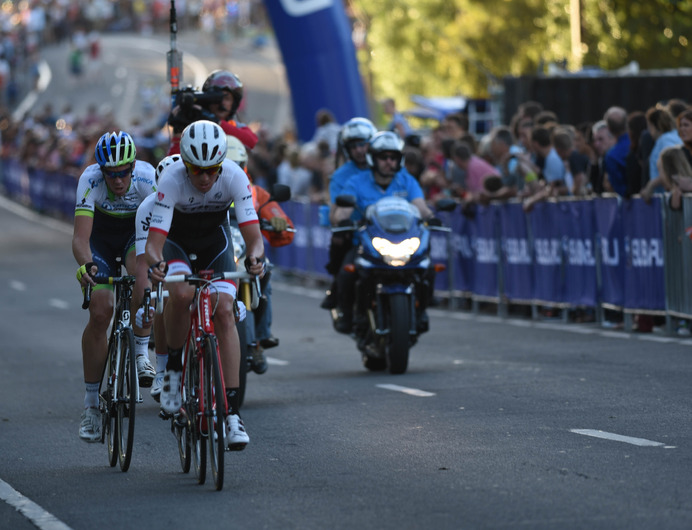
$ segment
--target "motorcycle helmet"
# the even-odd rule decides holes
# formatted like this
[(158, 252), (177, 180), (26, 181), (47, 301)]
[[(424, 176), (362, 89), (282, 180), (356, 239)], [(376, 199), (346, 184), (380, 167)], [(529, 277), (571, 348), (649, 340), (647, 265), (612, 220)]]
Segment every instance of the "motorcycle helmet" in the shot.
[(350, 142), (359, 141), (369, 141), (374, 134), (377, 133), (377, 129), (369, 119), (361, 117), (356, 117), (347, 121), (340, 130), (339, 137), (339, 145), (345, 158), (349, 159), (348, 147)]
[(156, 168), (156, 183), (158, 184), (159, 179), (163, 170), (172, 164), (181, 160), (181, 155), (177, 154), (167, 156), (160, 161)]
[(134, 142), (131, 136), (125, 132), (113, 132), (103, 134), (98, 141), (95, 147), (95, 158), (100, 167), (115, 167), (135, 162), (136, 150)]
[(402, 167), (404, 160), (403, 152), (404, 144), (403, 140), (395, 133), (390, 131), (379, 132), (373, 135), (369, 142), (368, 152), (366, 155), (366, 160), (368, 165), (372, 170), (376, 170), (374, 158), (379, 154), (385, 152), (389, 152), (398, 153), (400, 157), (396, 171), (398, 172)]
[(222, 128), (217, 124), (207, 120), (201, 120), (192, 123), (185, 128), (182, 133), (180, 143), (180, 155), (184, 162), (199, 167), (208, 167), (218, 165), (222, 163), (226, 156), (227, 148), (226, 136)]
[(240, 140), (234, 136), (228, 135), (226, 136), (227, 144), (226, 158), (232, 160), (242, 168), (245, 169), (248, 160), (248, 156), (246, 148)]
[(202, 91), (206, 92), (226, 90), (233, 95), (233, 104), (230, 111), (230, 117), (234, 116), (240, 104), (243, 97), (243, 85), (239, 78), (232, 72), (223, 70), (214, 70), (206, 79), (202, 87)]

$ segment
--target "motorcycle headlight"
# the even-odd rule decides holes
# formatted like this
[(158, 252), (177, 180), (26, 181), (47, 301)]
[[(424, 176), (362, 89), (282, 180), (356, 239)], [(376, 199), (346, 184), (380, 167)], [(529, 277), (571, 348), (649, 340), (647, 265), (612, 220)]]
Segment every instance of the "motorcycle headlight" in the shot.
[(399, 243), (393, 243), (383, 238), (376, 237), (372, 239), (372, 245), (380, 254), (388, 265), (395, 266), (401, 266), (406, 265), (412, 256), (420, 246), (420, 239), (416, 237), (407, 239)]

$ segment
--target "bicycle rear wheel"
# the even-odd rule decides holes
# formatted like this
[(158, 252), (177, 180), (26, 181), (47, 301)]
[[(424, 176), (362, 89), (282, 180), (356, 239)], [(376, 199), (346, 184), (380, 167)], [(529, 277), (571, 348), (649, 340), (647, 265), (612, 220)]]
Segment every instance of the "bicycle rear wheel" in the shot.
[(206, 477), (206, 440), (202, 437), (201, 425), (202, 417), (200, 413), (201, 409), (200, 392), (200, 364), (193, 339), (189, 346), (186, 368), (185, 379), (185, 388), (186, 396), (188, 421), (190, 437), (191, 453), (191, 463), (196, 477), (199, 484), (204, 484)]
[(244, 402), (247, 384), (248, 362), (247, 328), (246, 330), (247, 319), (236, 324), (239, 338), (241, 356), (239, 372), (239, 387), (238, 391), (239, 397), (239, 405), (242, 406)]
[(138, 396), (138, 384), (135, 357), (135, 350), (134, 333), (130, 327), (121, 331), (119, 338), (120, 358), (119, 374), (116, 392), (117, 401), (116, 410), (117, 420), (116, 424), (118, 445), (118, 458), (121, 470), (125, 473), (129, 468), (132, 456), (135, 422), (135, 409)]
[(210, 467), (216, 490), (222, 490), (224, 478), (225, 426), (225, 397), (220, 368), (217, 338), (212, 335), (206, 335), (204, 342), (204, 393), (205, 401), (204, 406), (208, 429)]
[(100, 406), (102, 414), (102, 428), (107, 443), (109, 466), (114, 467), (118, 461), (118, 440), (116, 430), (116, 420), (114, 396), (114, 383), (117, 366), (116, 342), (112, 336), (108, 346), (108, 354), (105, 373), (105, 383), (105, 391), (101, 396)]

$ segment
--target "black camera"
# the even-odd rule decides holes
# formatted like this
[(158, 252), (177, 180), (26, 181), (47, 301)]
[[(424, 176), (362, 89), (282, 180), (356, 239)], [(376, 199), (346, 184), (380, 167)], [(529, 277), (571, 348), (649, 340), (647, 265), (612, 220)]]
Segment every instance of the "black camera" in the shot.
[(174, 132), (179, 133), (188, 125), (193, 122), (204, 119), (216, 122), (219, 120), (208, 110), (208, 106), (215, 103), (219, 104), (222, 102), (224, 95), (222, 91), (216, 91), (208, 92), (196, 91), (193, 87), (189, 86), (174, 93), (174, 100), (173, 104), (174, 110), (169, 116), (168, 123), (174, 128)]

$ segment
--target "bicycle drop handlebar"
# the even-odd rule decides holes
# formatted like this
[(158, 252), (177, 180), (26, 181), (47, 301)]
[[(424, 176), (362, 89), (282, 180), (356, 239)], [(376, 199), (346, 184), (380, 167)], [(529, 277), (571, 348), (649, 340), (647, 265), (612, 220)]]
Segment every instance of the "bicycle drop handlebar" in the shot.
[[(135, 280), (135, 276), (125, 275), (126, 276), (112, 277), (108, 277), (100, 276), (92, 277), (92, 280), (97, 284), (116, 285), (114, 284), (128, 283), (133, 284)], [(93, 287), (91, 284), (87, 284), (83, 291), (83, 298), (82, 309), (88, 309), (91, 299), (91, 295)]]

